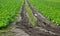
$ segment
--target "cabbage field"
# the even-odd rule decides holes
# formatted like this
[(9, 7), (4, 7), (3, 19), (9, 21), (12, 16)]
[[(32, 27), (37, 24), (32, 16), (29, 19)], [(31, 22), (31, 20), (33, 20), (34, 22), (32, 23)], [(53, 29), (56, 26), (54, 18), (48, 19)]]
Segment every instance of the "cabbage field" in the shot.
[(20, 13), (18, 12), (20, 9), (22, 5), (23, 0), (0, 0), (0, 27), (4, 27), (10, 23), (8, 22), (12, 22), (11, 21), (16, 18), (14, 17), (18, 15), (16, 14)]
[(0, 0), (0, 36), (60, 36), (60, 0)]
[(55, 23), (57, 23), (57, 25), (60, 25), (60, 0), (28, 0), (39, 12), (40, 13), (42, 14), (48, 19), (52, 22)]

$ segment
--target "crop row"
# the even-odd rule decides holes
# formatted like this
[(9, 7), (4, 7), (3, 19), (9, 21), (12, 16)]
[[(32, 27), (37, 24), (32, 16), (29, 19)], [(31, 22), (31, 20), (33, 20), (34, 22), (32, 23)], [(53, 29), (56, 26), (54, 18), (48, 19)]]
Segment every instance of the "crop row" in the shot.
[(40, 13), (42, 14), (52, 22), (57, 23), (59, 26), (60, 22), (60, 0), (28, 0), (39, 12)]
[(15, 20), (16, 15), (20, 12), (18, 12), (20, 9), (22, 5), (23, 0), (0, 0), (0, 27), (4, 27), (10, 23), (8, 22), (11, 22), (14, 18)]

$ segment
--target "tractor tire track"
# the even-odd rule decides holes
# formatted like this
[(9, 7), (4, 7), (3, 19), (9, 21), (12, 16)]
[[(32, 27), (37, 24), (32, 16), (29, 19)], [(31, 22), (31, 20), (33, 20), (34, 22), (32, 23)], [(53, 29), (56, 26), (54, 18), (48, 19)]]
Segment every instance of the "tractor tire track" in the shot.
[[(37, 12), (35, 8), (27, 1), (25, 2), (27, 2), (29, 6), (32, 11), (32, 12), (37, 19), (37, 20), (39, 27), (41, 27), (46, 30), (51, 32), (48, 33), (52, 32), (53, 36), (55, 34), (53, 34), (54, 32), (57, 36), (59, 35), (59, 36), (60, 36), (60, 28), (59, 26), (50, 25), (53, 24), (48, 20), (41, 14)], [(57, 35), (57, 34), (58, 34), (58, 35)]]
[[(23, 3), (22, 9), (20, 14), (21, 16), (21, 20), (20, 21), (16, 21), (16, 26), (18, 27), (16, 27), (18, 32), (21, 31), (18, 29), (23, 29), (21, 30), (26, 31), (24, 32), (28, 34), (28, 36), (60, 36), (60, 32), (58, 31), (60, 31), (59, 27), (51, 26), (50, 23), (51, 25), (50, 21), (46, 20), (45, 17), (44, 17), (36, 11), (34, 7), (32, 7), (32, 5), (26, 0), (24, 0), (24, 5)], [(27, 19), (27, 14), (28, 16), (27, 11), (25, 7), (25, 2), (27, 2), (29, 6), (32, 11), (32, 12), (37, 19), (38, 26), (37, 27), (33, 27), (30, 25), (28, 24), (30, 24), (29, 19), (28, 17)], [(19, 36), (22, 36), (20, 35), (19, 34), (19, 32), (18, 35), (17, 36), (19, 35)], [(14, 28), (13, 30), (15, 30)], [(26, 35), (25, 34), (25, 36), (26, 36)]]
[[(23, 30), (21, 29), (24, 28), (25, 29), (24, 25), (25, 26), (27, 26), (26, 29), (28, 26), (27, 25), (28, 21), (27, 23), (26, 16), (26, 12), (24, 4), (25, 6), (25, 1), (22, 6), (21, 11), (19, 11), (20, 13), (18, 14), (20, 14), (14, 22), (12, 22), (12, 26), (15, 26), (11, 29), (14, 33), (14, 35), (12, 36), (29, 36), (29, 34), (28, 34)], [(26, 21), (26, 22), (25, 23), (25, 21)]]

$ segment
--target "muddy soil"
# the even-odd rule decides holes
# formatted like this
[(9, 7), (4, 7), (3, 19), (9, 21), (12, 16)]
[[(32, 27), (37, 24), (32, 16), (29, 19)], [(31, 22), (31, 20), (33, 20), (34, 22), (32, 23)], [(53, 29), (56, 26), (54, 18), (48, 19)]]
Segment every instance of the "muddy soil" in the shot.
[[(20, 14), (17, 18), (16, 20), (11, 23), (10, 27), (6, 28), (7, 29), (2, 29), (1, 33), (0, 31), (0, 36), (60, 36), (60, 27), (58, 26), (51, 25), (53, 24), (42, 15), (43, 14), (38, 13), (38, 11), (31, 5), (33, 4), (31, 4), (26, 0), (24, 0), (24, 2), (22, 6), (21, 10), (19, 14)], [(27, 18), (27, 11), (25, 7), (25, 5), (26, 1), (28, 5), (32, 12), (35, 17), (36, 17), (38, 26), (37, 27), (33, 27), (29, 24), (32, 24), (29, 22), (29, 18)]]

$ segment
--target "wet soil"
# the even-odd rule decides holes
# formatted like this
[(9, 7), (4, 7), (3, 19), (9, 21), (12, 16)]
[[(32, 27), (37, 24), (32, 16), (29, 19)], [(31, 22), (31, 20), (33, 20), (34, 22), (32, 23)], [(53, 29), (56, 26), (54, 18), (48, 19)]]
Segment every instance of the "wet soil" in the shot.
[[(21, 10), (19, 14), (20, 14), (17, 18), (16, 20), (11, 23), (10, 28), (9, 26), (6, 30), (2, 29), (4, 31), (0, 32), (0, 36), (60, 36), (60, 27), (58, 26), (52, 25), (52, 23), (41, 14), (39, 13), (38, 12), (32, 5), (33, 4), (31, 4), (26, 0), (25, 0), (22, 6)], [(27, 11), (25, 7), (25, 5), (26, 1), (33, 14), (37, 20), (38, 27), (37, 25), (37, 27), (33, 27), (29, 24), (31, 24), (29, 21), (29, 17), (28, 19), (27, 14), (28, 16)]]

